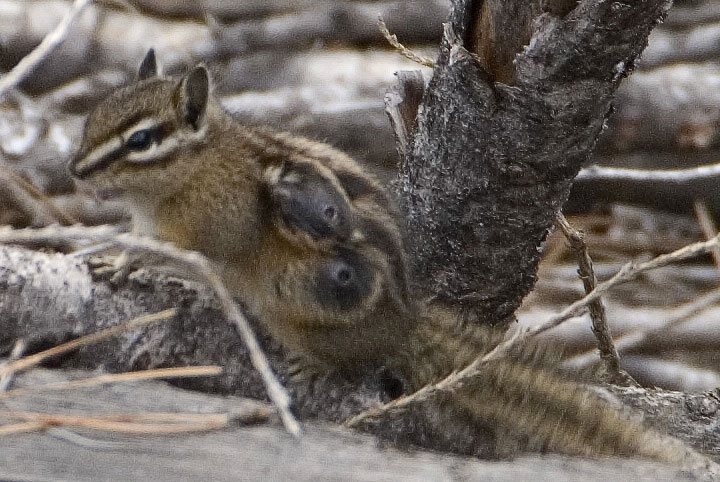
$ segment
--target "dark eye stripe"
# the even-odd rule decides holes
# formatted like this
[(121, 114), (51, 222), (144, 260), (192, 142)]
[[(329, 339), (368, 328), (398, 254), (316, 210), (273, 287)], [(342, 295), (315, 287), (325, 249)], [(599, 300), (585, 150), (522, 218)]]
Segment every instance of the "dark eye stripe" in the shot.
[[(100, 157), (87, 164), (87, 160), (96, 152), (114, 141), (108, 141), (99, 145), (92, 151), (82, 158), (77, 158), (71, 162), (69, 167), (72, 174), (77, 177), (81, 178), (86, 176), (93, 171), (104, 169), (115, 161), (123, 159), (131, 152), (139, 152), (144, 150), (154, 142), (160, 144), (167, 136), (173, 126), (171, 122), (166, 122), (155, 125), (152, 125), (145, 129), (138, 129), (130, 135), (126, 141), (122, 141), (119, 137), (115, 137), (116, 147)], [(131, 137), (141, 131), (149, 131), (151, 142), (147, 147), (140, 149), (132, 149), (127, 144)]]
[(81, 168), (78, 167), (83, 159), (73, 160), (70, 166), (70, 170), (72, 174), (79, 178), (83, 178), (93, 171), (103, 169), (115, 161), (122, 157), (123, 151), (122, 149), (116, 149), (109, 152), (105, 155), (99, 158), (93, 163)]

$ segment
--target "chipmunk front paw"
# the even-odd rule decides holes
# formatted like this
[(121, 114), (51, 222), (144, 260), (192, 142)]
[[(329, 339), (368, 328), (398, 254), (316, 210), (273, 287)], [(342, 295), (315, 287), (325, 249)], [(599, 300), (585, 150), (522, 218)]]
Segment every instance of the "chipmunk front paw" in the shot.
[(90, 257), (87, 261), (93, 281), (106, 281), (114, 287), (118, 287), (124, 284), (128, 279), (130, 275), (136, 268), (130, 255), (125, 250), (118, 256), (104, 254)]

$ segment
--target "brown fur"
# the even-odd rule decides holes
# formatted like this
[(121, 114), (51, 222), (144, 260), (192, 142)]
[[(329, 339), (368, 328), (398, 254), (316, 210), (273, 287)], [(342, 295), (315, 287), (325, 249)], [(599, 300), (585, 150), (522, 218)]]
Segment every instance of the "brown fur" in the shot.
[[(504, 335), (489, 328), (464, 326), (452, 312), (413, 300), (408, 285), (402, 236), (393, 208), (384, 189), (348, 156), (326, 145), (265, 128), (247, 128), (233, 121), (211, 97), (197, 125), (190, 126), (183, 122), (183, 102), (188, 97), (184, 81), (150, 78), (115, 92), (89, 116), (81, 147), (70, 169), (77, 169), (93, 152), (147, 114), (172, 127), (174, 133), (187, 134), (173, 153), (158, 161), (135, 165), (121, 156), (80, 174), (100, 190), (121, 191), (132, 207), (138, 230), (201, 252), (214, 261), (225, 282), (267, 326), (272, 334), (289, 349), (308, 358), (310, 365), (326, 370), (356, 372), (387, 366), (402, 379), (408, 392), (437, 381), (492, 349)], [(564, 380), (523, 355), (489, 363), (479, 378), (457, 392), (455, 401), (474, 421), (505, 427), (531, 440), (531, 446), (581, 454), (639, 454), (666, 461), (677, 461), (685, 455), (684, 449), (669, 448), (641, 425), (627, 419), (577, 385)], [(289, 161), (318, 165), (313, 175), (321, 176), (351, 204), (353, 224), (360, 235), (351, 239), (313, 239), (283, 227), (282, 218), (273, 209), (268, 192), (274, 188), (267, 173)], [(345, 255), (364, 277), (357, 300), (323, 300), (329, 293), (318, 292), (321, 274)]]

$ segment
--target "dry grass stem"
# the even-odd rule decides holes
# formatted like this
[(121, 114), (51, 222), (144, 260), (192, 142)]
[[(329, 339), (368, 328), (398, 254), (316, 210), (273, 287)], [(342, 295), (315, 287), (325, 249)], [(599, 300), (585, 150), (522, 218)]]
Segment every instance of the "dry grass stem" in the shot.
[(58, 46), (64, 41), (71, 27), (84, 9), (90, 4), (92, 0), (75, 0), (71, 8), (56, 27), (52, 30), (32, 52), (26, 56), (9, 72), (0, 79), (0, 99), (11, 89), (15, 87), (24, 79), (34, 71), (41, 61), (45, 58)]
[[(622, 385), (627, 385), (629, 376), (621, 370), (618, 353), (615, 347), (608, 325), (606, 311), (600, 297), (588, 304), (592, 326), (592, 330), (597, 340), (597, 344), (601, 359), (605, 370), (605, 374), (611, 382)], [(578, 274), (583, 283), (587, 295), (597, 287), (597, 278), (594, 271), (592, 260), (589, 255), (588, 249), (584, 241), (582, 233), (572, 227), (561, 212), (556, 223), (568, 241), (570, 248), (575, 255), (578, 265)]]
[(416, 54), (411, 50), (403, 45), (399, 42), (396, 35), (390, 33), (381, 15), (378, 19), (378, 28), (388, 43), (398, 51), (401, 55), (414, 62), (427, 67), (434, 68), (434, 62), (432, 59)]
[(63, 354), (84, 346), (90, 345), (106, 339), (114, 337), (131, 330), (149, 325), (158, 322), (166, 320), (176, 315), (177, 309), (173, 308), (156, 313), (139, 317), (132, 320), (124, 324), (120, 325), (76, 339), (30, 356), (25, 357), (10, 363), (0, 368), (0, 376), (28, 369), (37, 365), (49, 358)]
[(45, 428), (61, 426), (136, 434), (169, 434), (212, 430), (226, 427), (231, 423), (232, 417), (228, 414), (161, 413), (143, 413), (82, 416), (21, 411), (6, 411), (0, 413), (0, 417), (38, 424), (40, 428)]
[(103, 375), (87, 379), (56, 383), (15, 389), (0, 393), (0, 400), (28, 395), (40, 392), (72, 389), (90, 387), (107, 384), (123, 382), (133, 382), (156, 379), (175, 378), (182, 378), (218, 375), (222, 373), (222, 367), (216, 366), (199, 366), (195, 367), (168, 368), (140, 371), (127, 373)]
[(478, 375), (484, 364), (506, 355), (510, 349), (527, 338), (544, 332), (559, 325), (565, 321), (580, 315), (587, 311), (589, 304), (598, 299), (613, 287), (631, 280), (646, 271), (689, 259), (708, 252), (720, 244), (720, 237), (716, 236), (712, 240), (691, 244), (671, 253), (659, 256), (649, 261), (638, 264), (629, 263), (623, 266), (618, 273), (606, 281), (598, 284), (594, 290), (544, 322), (526, 330), (519, 330), (510, 338), (497, 346), (487, 354), (479, 357), (461, 371), (452, 373), (437, 383), (425, 386), (412, 394), (399, 398), (381, 406), (364, 411), (346, 422), (348, 427), (357, 427), (368, 421), (376, 420), (388, 413), (399, 413), (413, 406), (427, 401), (440, 393), (452, 391)]
[(68, 227), (53, 226), (36, 230), (26, 229), (15, 230), (11, 228), (0, 228), (0, 243), (11, 243), (44, 240), (52, 242), (63, 240), (81, 241), (86, 240), (102, 243), (110, 243), (133, 251), (142, 251), (162, 256), (185, 264), (206, 281), (215, 292), (222, 306), (225, 316), (236, 325), (240, 335), (248, 349), (253, 366), (260, 373), (271, 400), (276, 407), (287, 431), (297, 437), (301, 434), (301, 427), (290, 411), (290, 397), (275, 376), (246, 318), (219, 277), (213, 269), (210, 261), (199, 253), (180, 249), (169, 243), (145, 237), (140, 237), (127, 233), (119, 234), (105, 226), (93, 227), (72, 226)]
[(684, 169), (660, 170), (649, 170), (625, 168), (606, 167), (597, 165), (591, 166), (581, 170), (576, 179), (583, 180), (621, 180), (644, 181), (675, 183), (679, 184), (692, 181), (720, 176), (720, 163), (717, 163)]

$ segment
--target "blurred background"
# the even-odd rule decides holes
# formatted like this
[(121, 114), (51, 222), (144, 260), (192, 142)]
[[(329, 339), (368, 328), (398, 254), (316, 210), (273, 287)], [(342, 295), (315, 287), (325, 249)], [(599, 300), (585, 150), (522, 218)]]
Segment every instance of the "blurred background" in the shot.
[[(383, 17), (390, 31), (418, 54), (434, 57), (449, 4), (447, 0), (367, 1), (345, 0), (209, 0), (190, 2), (175, 0), (103, 0), (88, 6), (65, 40), (20, 86), (0, 98), (0, 223), (21, 227), (60, 223), (127, 223), (122, 207), (115, 202), (101, 202), (75, 188), (64, 166), (76, 147), (86, 112), (110, 91), (131, 81), (148, 47), (154, 47), (166, 74), (179, 74), (198, 62), (204, 62), (214, 75), (214, 90), (240, 121), (270, 125), (330, 143), (350, 153), (388, 183), (394, 176), (397, 157), (392, 132), (384, 112), (383, 97), (398, 70), (422, 70), (427, 79), (432, 72), (396, 54), (377, 28), (378, 15)], [(591, 164), (649, 169), (683, 168), (720, 162), (720, 0), (677, 0), (666, 22), (656, 29), (633, 75), (624, 81)], [(653, 271), (612, 291), (604, 300), (625, 368), (644, 385), (701, 392), (720, 386), (720, 267), (711, 256)], [(577, 182), (565, 212), (572, 224), (586, 233), (586, 240), (600, 280), (608, 278), (626, 262), (645, 260), (715, 234), (713, 219), (720, 215), (719, 177), (707, 177), (683, 183), (586, 179)], [(0, 74), (8, 71), (57, 25), (72, 4), (61, 0), (0, 0)], [(520, 325), (541, 322), (584, 294), (573, 256), (560, 232), (552, 233), (547, 243), (538, 283), (519, 313)], [(569, 322), (545, 336), (563, 344), (574, 366), (587, 366), (597, 361), (588, 318)]]

